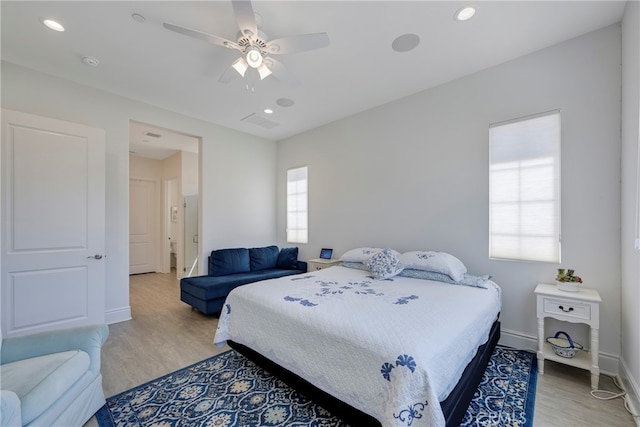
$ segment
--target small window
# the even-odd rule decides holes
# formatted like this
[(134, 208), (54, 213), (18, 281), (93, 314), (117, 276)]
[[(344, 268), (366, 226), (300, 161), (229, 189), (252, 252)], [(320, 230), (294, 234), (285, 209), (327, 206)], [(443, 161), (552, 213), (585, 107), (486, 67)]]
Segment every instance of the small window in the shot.
[(511, 121), (491, 125), (489, 129), (490, 139), (490, 211), (489, 258), (536, 261), (556, 263), (560, 263), (560, 111), (554, 111)]
[(292, 243), (308, 243), (308, 169), (305, 165), (304, 167), (295, 168), (287, 170), (287, 242)]

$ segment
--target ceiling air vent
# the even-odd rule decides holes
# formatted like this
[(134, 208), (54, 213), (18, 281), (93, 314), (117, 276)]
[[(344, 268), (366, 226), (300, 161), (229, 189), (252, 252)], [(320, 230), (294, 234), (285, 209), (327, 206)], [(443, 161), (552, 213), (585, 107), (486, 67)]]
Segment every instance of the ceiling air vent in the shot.
[(275, 127), (279, 126), (279, 123), (272, 121), (260, 116), (255, 113), (253, 113), (241, 119), (240, 121), (250, 123), (262, 127), (266, 129), (271, 129)]
[(156, 138), (160, 138), (161, 136), (162, 135), (150, 132), (146, 132), (145, 135), (151, 137)]

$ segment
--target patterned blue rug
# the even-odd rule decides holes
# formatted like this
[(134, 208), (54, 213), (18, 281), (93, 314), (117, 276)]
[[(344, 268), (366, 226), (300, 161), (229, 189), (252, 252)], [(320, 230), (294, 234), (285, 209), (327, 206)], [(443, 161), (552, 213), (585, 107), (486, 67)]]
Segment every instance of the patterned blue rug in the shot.
[[(95, 414), (100, 427), (195, 426), (209, 427), (236, 426), (277, 426), (298, 427), (307, 426), (340, 427), (346, 424), (286, 385), (235, 351), (230, 350), (107, 399), (107, 403)], [(463, 420), (462, 426), (532, 426), (537, 376), (536, 357), (534, 353), (497, 347), (493, 353), (487, 369)]]

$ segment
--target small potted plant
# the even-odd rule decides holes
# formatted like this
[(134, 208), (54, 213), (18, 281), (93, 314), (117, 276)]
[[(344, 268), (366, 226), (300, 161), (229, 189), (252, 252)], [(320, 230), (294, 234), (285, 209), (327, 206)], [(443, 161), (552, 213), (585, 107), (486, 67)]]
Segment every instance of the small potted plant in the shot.
[(575, 271), (572, 269), (567, 269), (565, 273), (565, 269), (559, 268), (557, 271), (556, 282), (558, 289), (565, 291), (574, 292), (579, 291), (579, 285), (584, 282), (581, 277), (575, 275)]

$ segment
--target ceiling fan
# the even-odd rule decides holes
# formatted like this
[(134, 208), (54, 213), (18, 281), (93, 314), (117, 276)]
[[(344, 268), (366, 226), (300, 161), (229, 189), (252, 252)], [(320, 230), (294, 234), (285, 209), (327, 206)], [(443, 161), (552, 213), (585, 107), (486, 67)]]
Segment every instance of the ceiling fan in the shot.
[(298, 83), (296, 77), (284, 67), (282, 63), (272, 58), (271, 55), (295, 53), (321, 48), (329, 45), (329, 36), (325, 33), (313, 33), (281, 38), (270, 41), (267, 35), (260, 30), (250, 0), (232, 0), (234, 14), (240, 30), (235, 42), (218, 36), (166, 22), (162, 25), (167, 29), (220, 46), (240, 51), (242, 55), (231, 64), (220, 78), (219, 82), (228, 83), (238, 74), (244, 77), (249, 77), (256, 72), (261, 80), (271, 75), (283, 82), (294, 85)]

